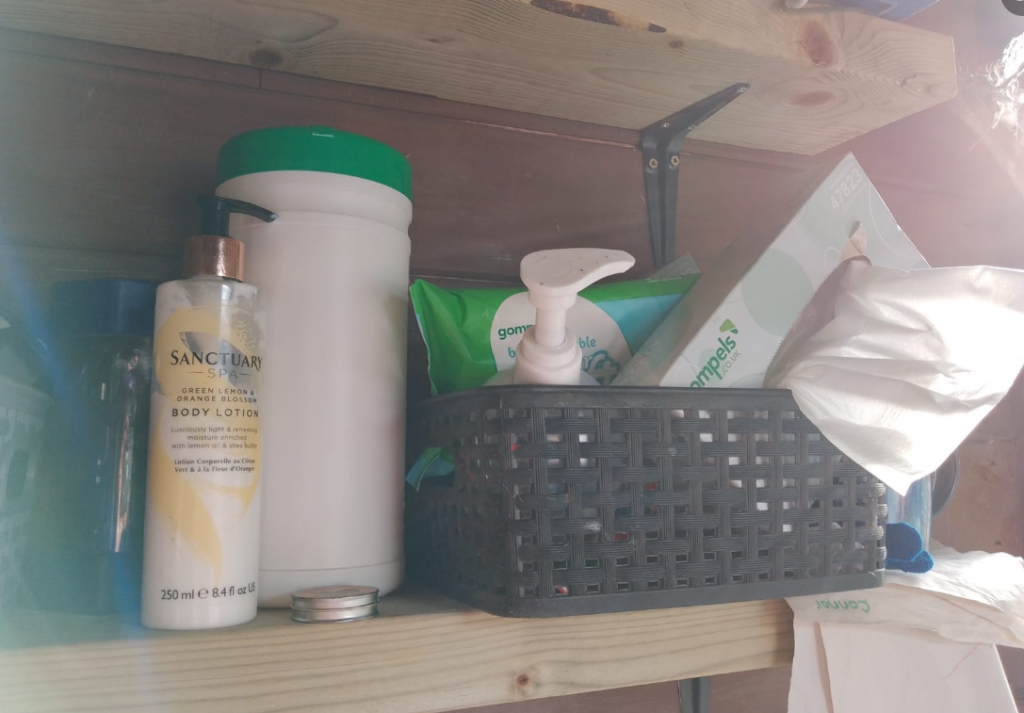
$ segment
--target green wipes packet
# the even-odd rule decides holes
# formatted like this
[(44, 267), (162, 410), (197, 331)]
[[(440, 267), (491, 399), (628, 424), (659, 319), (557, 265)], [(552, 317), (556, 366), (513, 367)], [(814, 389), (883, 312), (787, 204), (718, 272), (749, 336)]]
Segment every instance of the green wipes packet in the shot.
[[(479, 387), (498, 372), (514, 367), (516, 350), (524, 332), (534, 323), (535, 311), (524, 288), (470, 289), (447, 290), (418, 279), (409, 289), (415, 314), (428, 351), (428, 371), (434, 396)], [(638, 280), (598, 285), (583, 290), (567, 315), (567, 326), (578, 338), (583, 354), (582, 369), (603, 385), (609, 385), (624, 365), (649, 337), (670, 311), (695, 284), (699, 276), (693, 274), (667, 278)]]

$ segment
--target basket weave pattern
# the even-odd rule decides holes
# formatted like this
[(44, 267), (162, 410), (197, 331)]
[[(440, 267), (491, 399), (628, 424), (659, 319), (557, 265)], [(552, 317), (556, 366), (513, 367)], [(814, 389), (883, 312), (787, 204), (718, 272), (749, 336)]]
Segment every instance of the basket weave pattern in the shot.
[[(457, 470), (452, 485), (426, 484), (410, 502), (410, 566), (457, 597), (488, 608), (512, 613), (526, 600), (617, 598), (622, 595), (672, 591), (653, 606), (785, 596), (803, 592), (800, 583), (811, 583), (806, 593), (873, 585), (881, 580), (856, 578), (884, 568), (884, 486), (838, 451), (798, 410), (786, 392), (516, 388), (484, 390), (435, 399), (419, 411), (418, 423), (430, 444), (451, 448)], [(558, 613), (544, 611), (544, 600), (529, 607), (532, 614)], [(620, 601), (609, 609), (631, 608)], [(585, 611), (605, 610), (592, 603)]]

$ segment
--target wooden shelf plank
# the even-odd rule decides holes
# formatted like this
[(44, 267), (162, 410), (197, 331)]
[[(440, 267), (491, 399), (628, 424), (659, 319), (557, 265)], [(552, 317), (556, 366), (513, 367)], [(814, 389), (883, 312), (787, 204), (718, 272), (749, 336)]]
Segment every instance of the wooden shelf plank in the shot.
[(813, 154), (955, 96), (955, 63), (951, 38), (855, 13), (790, 13), (777, 0), (721, 0), (683, 3), (676, 0), (600, 0), (600, 6), (551, 0), (255, 0), (241, 4), (230, 0), (162, 0), (0, 0), (0, 26), (179, 54), (430, 95), (477, 104), (631, 129), (641, 128), (737, 81), (751, 82), (753, 89), (694, 133), (694, 138), (746, 147)]
[(518, 620), (493, 617), (434, 594), (417, 591), (384, 599), (379, 619), (341, 624), (307, 625), (291, 622), (287, 611), (264, 611), (249, 625), (229, 630), (202, 632), (152, 632), (108, 618), (25, 613), (0, 621), (0, 707), (5, 713), (103, 711), (173, 711), (177, 713), (348, 711), (431, 712), (557, 696), (775, 666), (792, 660), (792, 616), (783, 600), (545, 620)]

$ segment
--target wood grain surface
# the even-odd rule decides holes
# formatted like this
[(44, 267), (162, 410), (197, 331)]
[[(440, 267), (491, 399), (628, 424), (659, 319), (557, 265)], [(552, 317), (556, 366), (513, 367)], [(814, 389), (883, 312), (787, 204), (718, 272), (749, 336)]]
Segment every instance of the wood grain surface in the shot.
[(856, 13), (789, 14), (774, 0), (721, 0), (686, 4), (661, 0), (603, 0), (600, 6), (554, 0), (396, 0), (384, 3), (373, 0), (259, 0), (252, 2), (176, 0), (0, 0), (0, 26), (91, 40), (411, 92), (554, 117), (639, 129), (679, 110), (717, 90), (738, 82), (751, 82), (752, 90), (695, 133), (696, 138), (740, 146), (814, 154), (950, 98), (957, 93), (953, 49), (950, 38)]
[(28, 616), (3, 628), (21, 633), (20, 647), (0, 652), (0, 709), (7, 713), (172, 711), (176, 713), (288, 713), (385, 711), (395, 713), (444, 711), (491, 704), (522, 701), (781, 665), (792, 657), (791, 612), (784, 602), (774, 601), (543, 620), (500, 619), (432, 596), (395, 597), (383, 600), (379, 619), (338, 625), (300, 625), (290, 621), (288, 611), (264, 611), (252, 625), (226, 631), (154, 634), (110, 623), (117, 639), (71, 645), (31, 645), (55, 625), (68, 630), (58, 636), (73, 638), (76, 619), (91, 627), (85, 639), (103, 639), (103, 630), (83, 617)]

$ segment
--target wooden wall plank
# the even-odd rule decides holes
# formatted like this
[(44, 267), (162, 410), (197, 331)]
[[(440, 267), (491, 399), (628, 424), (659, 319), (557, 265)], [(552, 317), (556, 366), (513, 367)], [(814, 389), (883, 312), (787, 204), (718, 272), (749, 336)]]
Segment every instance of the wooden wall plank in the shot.
[(789, 684), (792, 670), (790, 666), (763, 669), (738, 675), (728, 674), (714, 677), (712, 688), (711, 713), (787, 713)]
[(455, 265), (473, 265), (484, 274), (515, 275), (520, 257), (538, 246), (591, 244), (635, 250), (642, 270), (650, 265), (638, 153), (621, 145), (568, 140), (556, 135), (531, 135), (487, 125), (298, 96), (21, 55), (4, 57), (5, 72), (0, 73), (0, 144), (4, 145), (0, 171), (0, 230), (8, 242), (43, 247), (76, 247), (174, 256), (196, 225), (195, 194), (213, 189), (216, 152), (224, 141), (243, 130), (283, 124), (327, 124), (380, 139), (407, 154), (414, 167), (415, 216), (413, 261), (418, 270), (445, 274)]
[[(1020, 428), (1024, 413), (1024, 373), (1008, 395), (957, 451), (962, 462), (959, 488), (949, 506), (933, 523), (933, 538), (960, 551), (982, 550), (992, 552), (1001, 551), (1024, 557), (1024, 526), (1019, 515), (1024, 501), (1024, 436)], [(1024, 667), (1021, 672), (1024, 681)]]
[[(673, 682), (646, 686), (514, 704), (467, 709), (463, 713), (680, 713), (677, 687)], [(711, 695), (711, 713), (786, 713), (791, 667), (782, 666), (741, 673), (720, 675), (713, 677)]]
[[(425, 95), (320, 79), (278, 71), (146, 50), (0, 28), (0, 48), (7, 52), (134, 70), (169, 76), (186, 77), (264, 89), (268, 91), (322, 98), (349, 103), (391, 109), (555, 134), (634, 145), (639, 142), (639, 131), (572, 121), (454, 101), (442, 100)], [(707, 144), (710, 151), (730, 151), (731, 147), (715, 144)], [(744, 149), (746, 155), (758, 152)]]
[(961, 479), (957, 492), (948, 509), (933, 524), (933, 538), (960, 551), (982, 550), (992, 552), (1005, 551), (1020, 555), (1024, 552), (1024, 538), (1019, 517), (1024, 494), (1024, 480), (1020, 471), (1021, 447), (1017, 442), (993, 440), (987, 443), (969, 440), (958, 449), (961, 462)]
[(993, 203), (1003, 201), (1018, 191), (1000, 165), (1000, 160), (1014, 140), (1013, 132), (993, 128), (994, 106), (975, 108), (978, 113), (976, 124), (969, 126), (963, 114), (969, 110), (967, 96), (961, 96), (955, 100), (913, 116), (854, 141), (842, 149), (854, 152), (874, 181), (895, 184), (908, 190), (932, 192), (979, 199)]
[[(226, 81), (221, 64), (112, 47), (108, 56), (97, 45), (9, 32), (0, 34), (0, 48), (16, 53), (47, 52), (90, 63), (106, 61), (109, 68), (88, 65), (63, 84), (49, 76), (63, 65), (36, 69), (18, 85), (4, 87), (14, 99), (0, 123), (10, 146), (24, 144), (23, 156), (49, 144), (53, 154), (71, 156), (50, 138), (67, 134), (66, 123), (59, 117), (73, 106), (81, 134), (113, 134), (113, 144), (138, 160), (167, 168), (132, 176), (132, 185), (142, 185), (146, 196), (179, 195), (175, 205), (142, 203), (138, 209), (154, 217), (134, 222), (145, 223), (164, 254), (171, 254), (192, 223), (185, 185), (208, 187), (218, 140), (195, 134), (198, 107), (208, 107), (198, 129), (226, 137), (242, 129), (277, 121), (300, 121), (309, 117), (309, 97), (332, 98), (320, 103), (319, 120), (388, 138), (401, 133), (406, 147), (457, 145), (447, 156), (428, 151), (425, 156), (445, 159), (437, 173), (472, 175), (489, 200), (476, 202), (469, 217), (442, 203), (436, 212), (441, 224), (431, 224), (432, 196), (418, 192), (414, 238), (454, 241), (469, 232), (475, 241), (484, 230), (511, 232), (494, 238), (510, 245), (528, 239), (530, 231), (540, 230), (543, 240), (557, 239), (567, 223), (589, 231), (597, 224), (645, 247), (646, 215), (635, 209), (643, 202), (634, 133), (571, 123), (263, 71), (257, 99), (211, 84)], [(799, 184), (798, 174), (816, 164), (769, 152), (727, 153), (711, 144), (688, 142), (683, 162), (679, 233), (704, 261), (714, 258), (720, 245), (738, 234), (744, 214), (757, 215)], [(984, 151), (970, 152), (951, 117), (938, 122), (932, 115), (929, 121), (910, 120), (852, 145), (877, 183), (893, 183), (913, 191), (953, 192), (1003, 201), (1004, 196), (989, 189), (997, 175)], [(562, 144), (557, 138), (590, 139), (604, 146), (603, 151), (549, 151), (547, 144), (533, 154), (542, 162), (517, 173), (507, 160), (508, 147), (525, 136), (495, 142), (493, 133), (526, 130)], [(537, 203), (558, 186), (577, 185), (586, 180), (573, 202), (605, 189), (633, 199), (612, 204), (606, 199), (587, 202), (588, 217), (565, 211), (556, 216), (536, 216)], [(535, 220), (524, 225), (487, 211), (504, 205), (509, 183), (530, 203)], [(76, 203), (61, 201), (68, 209), (47, 224), (36, 221), (50, 212), (39, 208), (28, 221), (49, 241), (75, 239), (57, 217), (73, 215)], [(101, 176), (109, 163), (115, 172), (126, 164), (100, 141), (80, 164)], [(166, 71), (177, 76), (203, 77), (195, 86), (184, 82), (177, 92), (153, 91), (153, 71)], [(413, 166), (424, 169), (442, 201), (464, 186), (437, 180), (419, 152)], [(464, 119), (455, 129), (462, 142), (418, 114)], [(116, 217), (93, 224), (112, 241), (127, 232)], [(38, 195), (40, 186), (16, 187), (9, 194), (21, 213), (38, 204), (19, 200), (26, 193)], [(426, 273), (451, 267), (449, 253), (422, 265)], [(36, 244), (54, 244), (9, 228), (7, 239)], [(74, 101), (83, 86), (105, 91), (97, 101)], [(33, 166), (27, 173), (7, 160), (13, 177), (45, 173), (47, 167)], [(103, 202), (89, 196), (84, 209), (109, 212)], [(119, 62), (146, 70), (145, 76), (110, 66)], [(742, 214), (722, 199), (726, 195), (745, 206)], [(596, 180), (598, 171), (616, 175), (622, 181)], [(70, 198), (83, 195), (71, 178), (68, 182)], [(52, 86), (50, 103), (39, 96), (39, 88)], [(389, 111), (366, 107), (384, 99)], [(943, 221), (955, 232), (964, 222)], [(146, 245), (135, 245), (130, 249), (152, 251)], [(238, 81), (251, 88), (251, 76)], [(415, 111), (398, 109), (403, 102)]]
[(853, 13), (800, 14), (784, 12), (780, 3), (763, 0), (732, 0), (685, 4), (647, 0), (606, 0), (600, 8), (552, 0), (400, 0), (384, 3), (375, 0), (250, 2), (170, 0), (155, 4), (141, 0), (1, 0), (0, 23), (5, 27), (105, 42), (382, 87), (544, 115), (640, 129), (734, 82), (751, 82), (752, 91), (696, 132), (697, 138), (741, 146), (814, 154), (956, 95), (956, 81), (951, 38)]
[(520, 703), (464, 709), (461, 713), (623, 713), (630, 711), (649, 713), (680, 713), (676, 687), (672, 682), (639, 687), (633, 687), (603, 692), (582, 694)]
[[(322, 89), (341, 85), (269, 72), (277, 89), (253, 88), (249, 76), (230, 86), (211, 68), (214, 79), (195, 79), (202, 69), (193, 63), (174, 76), (81, 61), (72, 62), (26, 54), (24, 36), (8, 34), (0, 40), (17, 45), (5, 57), (0, 89), (9, 100), (0, 105), (0, 210), (0, 230), (7, 243), (125, 251), (173, 256), (195, 224), (194, 193), (212, 188), (215, 154), (221, 142), (242, 130), (283, 123), (323, 123), (367, 134), (393, 144), (411, 156), (415, 174), (414, 268), (417, 273), (445, 275), (459, 270), (514, 278), (520, 256), (540, 247), (593, 244), (630, 250), (639, 258), (638, 275), (650, 269), (650, 252), (639, 156), (630, 134), (603, 134), (588, 128), (575, 136), (565, 134), (565, 121), (546, 127), (514, 115), (511, 126), (499, 125), (497, 115), (453, 120), (443, 114), (465, 112), (466, 106), (418, 98), (415, 111), (367, 106), (374, 96), (324, 100)], [(805, 172), (815, 164), (765, 152), (732, 155), (689, 143), (681, 167), (681, 196), (678, 228), (680, 251), (691, 251), (700, 264), (709, 264), (732, 238), (749, 228), (807, 181)], [(912, 145), (902, 153), (906, 161), (890, 161), (891, 147), (866, 153), (869, 170), (881, 173), (880, 187), (927, 256), (937, 255), (940, 263), (970, 260), (972, 254), (1004, 251), (992, 235), (1005, 232), (1019, 218), (1019, 194), (1000, 211), (932, 194), (950, 188), (939, 180), (915, 186), (892, 165), (912, 165), (931, 148)], [(142, 67), (170, 67), (166, 55), (157, 65), (149, 53), (140, 53)], [(957, 237), (966, 234), (981, 241), (959, 254)], [(285, 79), (298, 79), (303, 85), (284, 91)], [(978, 220), (989, 235), (975, 236)], [(918, 175), (941, 176), (941, 171), (923, 170)]]
[(134, 278), (160, 282), (175, 278), (180, 272), (180, 260), (158, 256), (65, 249), (17, 247), (3, 244), (0, 240), (0, 306), (8, 307), (7, 312), (22, 319), (44, 314), (49, 302), (50, 289), (54, 283), (71, 280), (94, 279), (104, 277), (130, 276)]
[(880, 181), (876, 183), (882, 197), (903, 228), (933, 266), (945, 266), (983, 264), (1017, 268), (1024, 268), (1024, 244), (1017, 238), (1020, 222), (1024, 216), (1024, 198), (1016, 193), (990, 199), (911, 190), (900, 186)]

